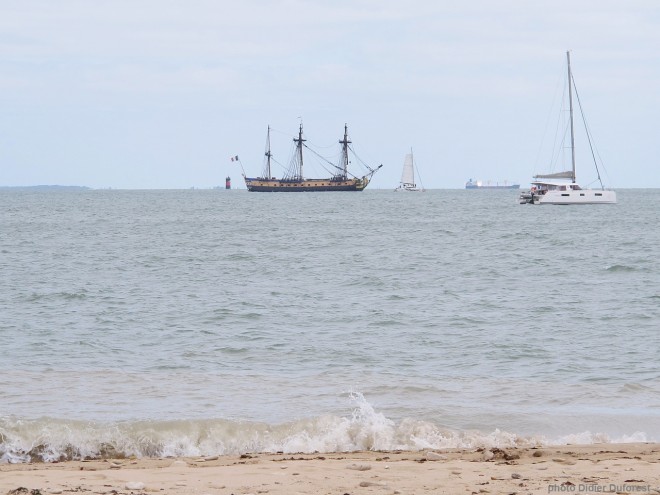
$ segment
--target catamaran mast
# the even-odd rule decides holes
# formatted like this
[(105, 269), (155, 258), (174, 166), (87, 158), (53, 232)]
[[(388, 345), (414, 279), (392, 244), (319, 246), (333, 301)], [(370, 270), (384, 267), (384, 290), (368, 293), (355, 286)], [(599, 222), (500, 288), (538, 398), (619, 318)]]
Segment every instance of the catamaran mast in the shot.
[(272, 156), (270, 144), (270, 126), (268, 126), (267, 137), (267, 149), (265, 153), (265, 155), (267, 158), (267, 162), (266, 169), (267, 173), (266, 178), (270, 180), (272, 176), (271, 171), (271, 158)]
[(307, 140), (302, 138), (302, 124), (300, 124), (299, 135), (297, 139), (296, 138), (292, 139), (296, 142), (299, 161), (299, 179), (303, 181), (303, 162), (302, 143)]
[(349, 163), (348, 154), (348, 145), (352, 142), (348, 140), (347, 131), (347, 124), (345, 124), (345, 131), (343, 140), (340, 140), (339, 143), (342, 144), (342, 151), (343, 173), (343, 178), (348, 177), (348, 161)]
[(568, 84), (569, 98), (570, 121), (571, 137), (572, 168), (572, 182), (575, 183), (576, 179), (575, 149), (574, 140), (573, 108), (572, 93), (572, 78), (570, 62), (570, 51), (567, 51)]

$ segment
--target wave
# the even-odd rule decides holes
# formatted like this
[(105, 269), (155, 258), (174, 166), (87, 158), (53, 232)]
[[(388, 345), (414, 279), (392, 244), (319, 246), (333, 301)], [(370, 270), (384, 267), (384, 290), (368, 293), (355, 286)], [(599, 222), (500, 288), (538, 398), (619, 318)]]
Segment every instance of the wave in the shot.
[(66, 301), (86, 299), (88, 297), (87, 292), (84, 288), (79, 291), (75, 292), (64, 291), (60, 292), (42, 293), (33, 292), (26, 298), (28, 302), (36, 302), (62, 299)]
[(54, 462), (72, 460), (137, 457), (144, 458), (207, 456), (249, 453), (324, 453), (373, 450), (382, 451), (462, 448), (469, 449), (484, 447), (497, 448), (617, 442), (647, 442), (645, 433), (638, 433), (612, 440), (605, 434), (585, 432), (549, 440), (543, 436), (522, 436), (499, 430), (488, 433), (476, 431), (456, 431), (425, 421), (406, 419), (396, 423), (375, 410), (358, 392), (351, 396), (357, 404), (350, 417), (328, 415), (280, 424), (270, 424), (222, 419), (159, 421), (92, 422), (46, 418), (27, 420), (14, 417), (0, 418), (0, 463)]
[(612, 265), (605, 267), (606, 271), (611, 272), (633, 272), (637, 270), (635, 267), (628, 266), (624, 265), (614, 264), (616, 265)]

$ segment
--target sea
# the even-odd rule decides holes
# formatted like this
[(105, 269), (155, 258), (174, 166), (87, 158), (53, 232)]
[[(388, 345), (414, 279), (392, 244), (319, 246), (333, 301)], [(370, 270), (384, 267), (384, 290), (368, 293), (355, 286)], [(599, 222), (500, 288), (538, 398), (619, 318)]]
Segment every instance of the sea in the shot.
[(528, 446), (660, 441), (660, 189), (619, 189), (617, 205), (555, 206), (519, 205), (516, 190), (429, 190), (420, 194), (371, 189), (362, 192), (314, 193), (251, 193), (244, 190), (61, 190), (5, 189), (0, 190), (0, 463), (14, 463), (107, 457), (203, 456), (267, 452), (298, 453)]

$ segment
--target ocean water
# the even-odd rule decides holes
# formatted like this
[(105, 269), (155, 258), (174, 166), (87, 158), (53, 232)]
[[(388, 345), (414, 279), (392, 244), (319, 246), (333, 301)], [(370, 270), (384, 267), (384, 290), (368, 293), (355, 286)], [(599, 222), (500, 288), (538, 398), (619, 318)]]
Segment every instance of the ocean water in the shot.
[(660, 441), (660, 190), (618, 190), (618, 205), (564, 207), (519, 205), (516, 191), (433, 190), (412, 195), (372, 189), (359, 193), (260, 194), (239, 190), (124, 191), (106, 190), (70, 191), (0, 190), (0, 463), (122, 455), (130, 456), (205, 455), (266, 451), (315, 452), (640, 441)]

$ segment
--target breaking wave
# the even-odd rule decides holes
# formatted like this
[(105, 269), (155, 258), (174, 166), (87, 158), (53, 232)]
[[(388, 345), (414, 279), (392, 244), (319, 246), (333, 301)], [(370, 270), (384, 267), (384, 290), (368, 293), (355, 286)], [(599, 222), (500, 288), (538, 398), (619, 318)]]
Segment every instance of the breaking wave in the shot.
[(110, 458), (130, 458), (186, 457), (254, 453), (326, 453), (370, 450), (377, 451), (494, 447), (523, 447), (572, 444), (646, 442), (646, 434), (639, 433), (613, 440), (606, 435), (587, 432), (551, 439), (540, 436), (519, 436), (513, 433), (497, 430), (487, 433), (475, 431), (454, 431), (426, 421), (406, 419), (397, 423), (376, 411), (361, 394), (355, 393), (352, 397), (356, 405), (350, 417), (328, 415), (280, 424), (271, 424), (220, 419), (198, 420), (109, 422), (105, 423), (44, 418), (28, 420), (11, 417), (0, 418), (0, 463), (51, 462), (71, 460)]

